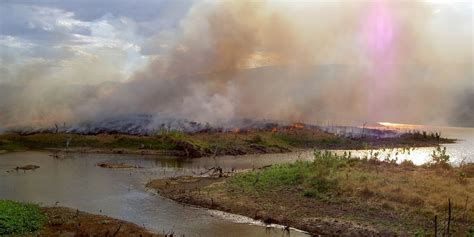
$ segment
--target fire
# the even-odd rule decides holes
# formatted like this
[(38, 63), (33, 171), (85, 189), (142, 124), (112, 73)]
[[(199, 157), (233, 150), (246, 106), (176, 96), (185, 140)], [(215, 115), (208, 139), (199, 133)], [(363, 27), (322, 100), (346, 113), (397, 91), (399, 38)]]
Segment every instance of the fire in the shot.
[(232, 132), (237, 133), (241, 132), (240, 131), (240, 128), (234, 128), (233, 127)]
[(390, 127), (395, 127), (401, 125), (399, 124), (387, 122), (379, 122), (377, 123), (383, 126)]
[(417, 125), (405, 124), (396, 123), (386, 122), (378, 122), (378, 124), (379, 124), (386, 127), (390, 128), (401, 129), (413, 129), (417, 127)]
[(272, 128), (271, 132), (274, 133), (278, 131), (279, 130), (275, 127), (276, 128)]
[(300, 129), (304, 128), (306, 126), (302, 123), (293, 123), (291, 126), (291, 128)]

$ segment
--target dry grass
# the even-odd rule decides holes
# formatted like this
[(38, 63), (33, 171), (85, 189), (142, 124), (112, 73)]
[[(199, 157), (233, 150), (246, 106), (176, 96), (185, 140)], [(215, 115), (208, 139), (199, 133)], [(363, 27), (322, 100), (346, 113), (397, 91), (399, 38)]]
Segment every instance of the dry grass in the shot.
[(454, 223), (465, 224), (474, 223), (474, 178), (461, 177), (462, 170), (470, 170), (473, 164), (459, 168), (445, 169), (437, 167), (412, 167), (408, 168), (401, 165), (394, 166), (394, 165), (381, 164), (375, 165), (359, 164), (355, 167), (347, 168), (338, 172), (340, 183), (345, 196), (364, 197), (367, 201), (375, 203), (384, 203), (388, 206), (397, 211), (404, 212), (408, 214), (417, 215), (427, 223), (429, 223), (428, 219), (432, 218), (436, 215), (441, 217), (446, 215), (448, 199), (451, 199), (453, 206), (453, 212), (456, 218)]
[[(452, 206), (451, 232), (458, 235), (468, 233), (474, 222), (474, 164), (469, 164), (459, 167), (447, 167), (443, 165), (435, 165), (415, 166), (409, 162), (398, 164), (369, 159), (363, 160), (330, 156), (319, 153), (319, 162), (298, 162), (294, 164), (278, 165), (259, 171), (254, 171), (237, 175), (227, 180), (224, 185), (216, 185), (207, 189), (215, 199), (226, 199), (247, 200), (252, 199), (259, 205), (269, 206), (263, 209), (271, 210), (276, 217), (280, 215), (309, 218), (314, 217), (336, 218), (342, 221), (353, 220), (371, 225), (379, 230), (403, 234), (432, 233), (434, 226), (432, 219), (437, 216), (440, 235), (446, 228), (448, 200), (451, 200)], [(275, 208), (285, 210), (284, 214), (274, 211)], [(224, 201), (225, 205), (229, 203)]]

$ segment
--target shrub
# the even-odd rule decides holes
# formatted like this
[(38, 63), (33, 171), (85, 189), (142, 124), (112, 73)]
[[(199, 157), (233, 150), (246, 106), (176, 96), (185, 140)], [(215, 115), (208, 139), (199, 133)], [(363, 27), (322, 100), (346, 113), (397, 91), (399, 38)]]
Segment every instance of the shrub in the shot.
[(347, 161), (348, 157), (345, 156), (347, 155), (341, 156), (337, 155), (337, 154), (326, 151), (322, 152), (318, 150), (314, 150), (314, 159), (313, 163), (314, 169), (314, 174), (319, 177), (322, 177), (327, 176), (333, 174), (336, 170), (338, 168), (345, 165)]
[(431, 155), (431, 165), (435, 166), (439, 166), (447, 168), (451, 167), (449, 163), (450, 159), (450, 157), (447, 153), (446, 155), (446, 147), (437, 146), (436, 148)]
[(0, 200), (0, 236), (7, 235), (22, 234), (31, 233), (40, 230), (46, 221), (46, 217), (41, 211), (38, 205), (34, 204), (27, 203), (23, 203), (7, 200)]

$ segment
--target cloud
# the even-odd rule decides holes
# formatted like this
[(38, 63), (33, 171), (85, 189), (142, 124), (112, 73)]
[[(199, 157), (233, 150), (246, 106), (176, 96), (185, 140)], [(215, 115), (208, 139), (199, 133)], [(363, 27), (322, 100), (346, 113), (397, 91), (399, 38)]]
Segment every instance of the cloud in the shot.
[(6, 36), (2, 35), (4, 36), (0, 36), (0, 47), (14, 48), (20, 50), (24, 50), (33, 48), (36, 44), (30, 42), (30, 41), (23, 39), (11, 36)]
[[(36, 75), (35, 80), (46, 78), (64, 76), (62, 83), (91, 83), (95, 84), (108, 80), (125, 80), (134, 71), (143, 66), (146, 60), (140, 53), (143, 39), (140, 34), (136, 33), (137, 26), (134, 20), (124, 17), (116, 17), (109, 13), (90, 21), (78, 20), (75, 13), (53, 7), (18, 4), (1, 4), (2, 12), (7, 12), (5, 18), (13, 19), (2, 23), (2, 28), (0, 32), (0, 41), (2, 64), (3, 71), (10, 71), (0, 81), (15, 81), (15, 83), (25, 83), (23, 79), (16, 78), (20, 74), (14, 71), (19, 71), (26, 67), (30, 67), (35, 58), (44, 58), (51, 62), (45, 64), (38, 62), (34, 65), (41, 65), (52, 70), (40, 70), (48, 75)], [(109, 75), (102, 73), (91, 73), (93, 68), (101, 68), (108, 69)], [(69, 74), (64, 72), (85, 74), (81, 80), (77, 80), (78, 76)], [(80, 72), (73, 67), (86, 71)], [(92, 67), (85, 66), (92, 63)], [(121, 72), (123, 76), (116, 76)]]

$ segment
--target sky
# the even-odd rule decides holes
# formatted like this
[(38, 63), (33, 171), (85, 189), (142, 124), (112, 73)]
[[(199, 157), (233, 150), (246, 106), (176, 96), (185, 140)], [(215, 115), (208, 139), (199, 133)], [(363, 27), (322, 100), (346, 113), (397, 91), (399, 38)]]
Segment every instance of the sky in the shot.
[[(106, 77), (101, 79), (95, 78), (88, 78), (87, 74), (79, 78), (74, 77), (74, 83), (91, 83), (103, 80), (125, 80), (136, 70), (143, 66), (150, 57), (157, 57), (165, 53), (178, 33), (180, 21), (186, 14), (193, 2), (189, 1), (85, 1), (0, 1), (0, 44), (2, 81), (19, 81), (23, 80), (17, 69), (25, 65), (36, 65), (41, 70), (63, 70), (67, 76), (72, 64), (77, 63), (79, 58), (90, 59), (82, 66), (87, 67), (88, 63), (95, 64), (95, 61), (102, 61), (104, 67), (115, 70), (118, 75), (95, 75)], [(116, 76), (121, 78), (111, 79)]]
[[(135, 113), (165, 114), (205, 121), (216, 121), (239, 117), (251, 117), (312, 122), (332, 120), (342, 123), (359, 123), (366, 120), (389, 120), (395, 122), (427, 123), (474, 126), (473, 27), (474, 3), (470, 1), (431, 0), (427, 1), (382, 0), (362, 1), (227, 1), (155, 0), (127, 1), (123, 0), (19, 1), (0, 0), (0, 128), (21, 125), (49, 124), (60, 121), (77, 121), (118, 114)], [(254, 90), (255, 87), (266, 87), (281, 91), (282, 98)], [(212, 74), (233, 71), (219, 76), (227, 78), (214, 80)], [(254, 80), (263, 76), (274, 77), (273, 81)], [(247, 105), (250, 97), (255, 102), (255, 106)], [(285, 68), (287, 78), (277, 71)], [(335, 97), (335, 93), (345, 95)]]

